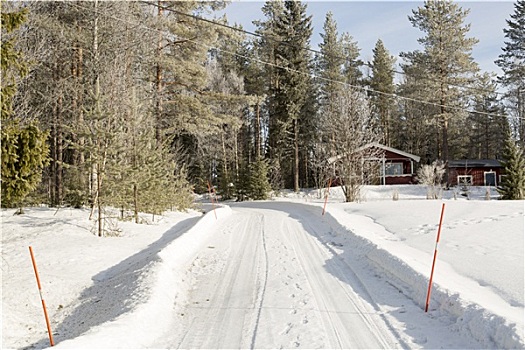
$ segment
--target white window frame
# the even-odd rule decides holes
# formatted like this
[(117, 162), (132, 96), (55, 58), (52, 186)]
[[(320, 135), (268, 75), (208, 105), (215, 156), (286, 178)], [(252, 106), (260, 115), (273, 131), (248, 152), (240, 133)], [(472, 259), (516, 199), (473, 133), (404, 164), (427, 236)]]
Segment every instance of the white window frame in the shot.
[[(457, 181), (458, 185), (463, 186), (472, 186), (473, 184), (473, 176), (471, 175), (458, 175), (457, 177)], [(466, 182), (461, 180), (463, 179), (468, 179), (468, 181)]]
[[(386, 177), (387, 176), (399, 176), (404, 175), (403, 173), (404, 169), (404, 165), (403, 162), (389, 162), (385, 164), (385, 169), (384, 169)], [(397, 168), (395, 167), (399, 167), (401, 171), (401, 173), (397, 174), (392, 174), (388, 172), (388, 169), (393, 168)]]

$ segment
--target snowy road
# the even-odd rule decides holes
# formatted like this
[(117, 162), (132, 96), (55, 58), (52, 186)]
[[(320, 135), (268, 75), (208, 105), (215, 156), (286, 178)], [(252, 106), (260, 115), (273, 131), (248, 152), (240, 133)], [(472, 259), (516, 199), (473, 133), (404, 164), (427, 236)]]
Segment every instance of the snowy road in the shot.
[(392, 348), (400, 346), (388, 323), (351, 266), (340, 259), (335, 258), (330, 245), (318, 238), (331, 232), (331, 227), (318, 216), (286, 205), (286, 211), (272, 210), (281, 209), (277, 203), (249, 203), (233, 207), (234, 213), (217, 224), (213, 238), (193, 263), (190, 275), (194, 280), (187, 307), (177, 316), (179, 321), (173, 330), (158, 346), (176, 348)]

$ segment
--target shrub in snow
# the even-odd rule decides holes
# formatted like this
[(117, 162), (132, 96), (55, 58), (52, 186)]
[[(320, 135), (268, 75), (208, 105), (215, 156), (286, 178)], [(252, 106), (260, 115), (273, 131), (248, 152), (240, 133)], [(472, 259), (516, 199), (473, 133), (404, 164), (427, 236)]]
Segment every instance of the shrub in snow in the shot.
[(436, 160), (432, 164), (428, 165), (423, 165), (417, 172), (417, 178), (419, 182), (423, 184), (428, 186), (427, 193), (427, 199), (438, 199), (439, 197), (438, 188), (442, 182), (443, 177), (445, 173), (445, 166), (443, 162)]
[(393, 200), (395, 201), (399, 200), (399, 192), (396, 188), (393, 192)]

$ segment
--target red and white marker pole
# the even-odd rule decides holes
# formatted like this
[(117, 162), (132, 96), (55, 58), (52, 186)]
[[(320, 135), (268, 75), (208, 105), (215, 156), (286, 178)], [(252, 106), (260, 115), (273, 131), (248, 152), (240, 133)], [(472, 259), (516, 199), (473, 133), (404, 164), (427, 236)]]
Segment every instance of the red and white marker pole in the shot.
[(443, 203), (442, 206), (441, 214), (440, 219), (437, 236), (432, 266), (430, 278), (428, 288), (426, 302), (425, 308), (425, 312), (428, 312), (428, 310), (430, 298), (432, 286), (432, 283), (434, 271), (436, 260), (438, 248), (438, 244), (439, 242), (442, 224), (445, 207), (445, 203)]
[[(216, 220), (217, 218), (217, 214), (216, 214), (214, 201), (213, 199), (211, 186), (209, 181), (207, 182), (208, 186), (209, 194), (211, 200), (212, 206), (214, 213)], [(214, 193), (216, 192), (214, 191), (213, 191)]]
[(332, 179), (330, 178), (328, 182), (328, 187), (327, 192), (325, 196), (325, 200), (323, 208), (322, 215), (324, 216), (327, 203), (327, 202), (329, 195), (331, 184)]
[(53, 338), (49, 319), (44, 299), (42, 293), (42, 291), (39, 277), (35, 259), (34, 256), (33, 251), (31, 246), (29, 246), (29, 249), (36, 277), (38, 287), (44, 312), (45, 319), (47, 327), (50, 343), (51, 346), (54, 346), (54, 342)]

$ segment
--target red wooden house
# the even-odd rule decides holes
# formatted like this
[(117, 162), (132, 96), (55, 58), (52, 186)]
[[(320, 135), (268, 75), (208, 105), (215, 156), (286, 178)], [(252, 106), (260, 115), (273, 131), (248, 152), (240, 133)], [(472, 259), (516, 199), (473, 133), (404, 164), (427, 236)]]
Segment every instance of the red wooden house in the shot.
[(449, 186), (463, 185), (482, 186), (496, 186), (500, 183), (504, 168), (499, 160), (487, 159), (467, 159), (463, 160), (452, 160), (448, 162), (448, 182)]
[[(400, 150), (377, 143), (371, 143), (356, 150), (356, 152), (371, 148), (374, 148), (373, 152), (369, 152), (376, 155), (375, 157), (366, 157), (365, 160), (374, 162), (378, 164), (378, 171), (375, 184), (387, 185), (406, 184), (413, 184), (417, 183), (415, 170), (416, 168), (416, 164), (420, 162), (420, 157)], [(328, 160), (331, 164), (341, 157), (334, 157)]]
[(383, 185), (412, 184), (417, 183), (415, 170), (416, 168), (416, 164), (420, 162), (420, 157), (400, 150), (377, 143), (374, 143), (366, 147), (374, 147), (380, 150), (381, 157), (375, 159), (380, 163), (379, 176), (379, 183)]

